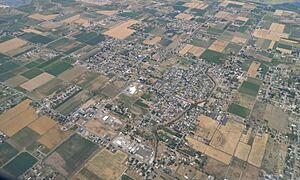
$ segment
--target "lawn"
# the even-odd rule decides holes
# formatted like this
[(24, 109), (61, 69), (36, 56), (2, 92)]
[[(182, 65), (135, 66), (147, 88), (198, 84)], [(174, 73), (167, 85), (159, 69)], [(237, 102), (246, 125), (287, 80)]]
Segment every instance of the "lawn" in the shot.
[(250, 113), (250, 110), (249, 109), (234, 103), (233, 103), (229, 106), (228, 111), (229, 112), (244, 118), (248, 117)]

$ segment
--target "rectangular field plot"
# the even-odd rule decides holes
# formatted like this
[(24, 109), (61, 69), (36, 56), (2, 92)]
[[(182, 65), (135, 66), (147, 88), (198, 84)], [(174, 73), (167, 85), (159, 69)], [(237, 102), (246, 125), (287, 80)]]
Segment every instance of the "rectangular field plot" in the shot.
[(264, 134), (261, 136), (256, 135), (254, 139), (248, 160), (249, 163), (257, 167), (260, 167), (262, 163), (263, 158), (265, 151), (268, 139), (268, 134)]
[(31, 69), (21, 74), (22, 76), (26, 78), (31, 79), (43, 73), (43, 71), (37, 68), (32, 68), (34, 69)]
[(26, 33), (20, 37), (22, 38), (33, 43), (36, 43), (47, 44), (52, 41), (53, 41), (53, 39), (46, 36), (44, 36), (32, 33)]
[(56, 125), (56, 122), (53, 120), (46, 116), (43, 116), (39, 118), (29, 125), (28, 127), (36, 132), (41, 135), (45, 134), (47, 131)]
[(228, 111), (229, 112), (244, 118), (248, 117), (248, 116), (250, 113), (250, 109), (248, 109), (235, 103), (233, 103), (229, 106)]
[[(38, 117), (34, 109), (32, 108), (30, 108), (21, 113), (16, 116), (9, 119), (4, 124), (0, 126), (0, 131), (1, 131), (7, 135), (9, 137), (11, 137), (17, 133), (22, 129), (38, 118)], [(27, 118), (24, 118), (25, 117)]]
[(45, 70), (45, 71), (54, 76), (56, 76), (62, 73), (68, 69), (72, 67), (72, 65), (66, 62), (57, 61), (44, 68)]
[(51, 150), (60, 143), (71, 134), (71, 131), (62, 131), (61, 129), (62, 127), (58, 124), (55, 125), (55, 126), (50, 129), (39, 138), (38, 142), (42, 144), (47, 147), (47, 148)]
[(93, 157), (87, 164), (76, 176), (78, 178), (83, 180), (84, 179), (90, 179), (94, 178), (99, 179), (106, 179), (108, 180), (119, 179), (123, 173), (127, 168), (123, 163), (127, 158), (127, 154), (123, 153), (122, 151), (118, 151), (115, 153), (113, 153), (106, 149), (103, 149), (103, 150)]
[(25, 127), (14, 135), (8, 140), (10, 143), (16, 147), (21, 150), (30, 145), (35, 141), (38, 139), (39, 135), (38, 133), (27, 127)]
[(128, 20), (128, 21), (121, 24), (105, 32), (104, 31), (104, 36), (105, 35), (118, 39), (124, 39), (126, 38), (135, 32), (136, 31), (129, 28), (130, 26), (138, 23), (138, 21), (134, 20), (130, 19), (132, 20)]
[(78, 134), (74, 134), (67, 140), (62, 144), (45, 160), (47, 164), (49, 164), (56, 168), (60, 173), (65, 176), (69, 176), (74, 173), (77, 168), (81, 166), (88, 157), (97, 149), (97, 145), (88, 140), (85, 139), (79, 135)]
[(16, 155), (17, 155), (18, 151), (17, 149), (16, 149), (12, 146), (6, 142), (5, 143), (1, 143), (0, 146), (0, 166), (2, 166), (6, 163)]
[(98, 34), (94, 32), (83, 32), (75, 36), (76, 40), (80, 42), (82, 42), (88, 44), (92, 46), (98, 44), (100, 42), (105, 40), (105, 38), (102, 34)]
[(240, 92), (253, 96), (256, 96), (258, 94), (260, 86), (261, 83), (257, 80), (252, 78), (248, 78), (247, 81), (244, 81), (239, 89)]
[(20, 65), (12, 61), (7, 62), (0, 65), (0, 74), (2, 74), (10, 71), (15, 69), (19, 67)]
[(32, 156), (28, 153), (26, 152), (24, 152), (20, 154), (15, 158), (3, 167), (3, 170), (7, 172), (13, 176), (15, 177), (19, 177), (21, 175), (33, 166), (37, 161), (37, 159)]
[(3, 53), (9, 52), (9, 51), (17, 49), (27, 44), (27, 41), (25, 41), (19, 38), (13, 38), (15, 39), (11, 39), (7, 41), (0, 43), (0, 52)]
[(50, 74), (46, 73), (43, 73), (30, 80), (21, 85), (20, 87), (30, 92), (31, 91), (32, 91), (37, 88), (45, 84), (54, 78), (54, 76)]
[(220, 64), (224, 63), (225, 59), (224, 58), (225, 55), (219, 52), (218, 52), (211, 50), (208, 49), (204, 51), (200, 57), (205, 60), (209, 62), (216, 63), (216, 64)]

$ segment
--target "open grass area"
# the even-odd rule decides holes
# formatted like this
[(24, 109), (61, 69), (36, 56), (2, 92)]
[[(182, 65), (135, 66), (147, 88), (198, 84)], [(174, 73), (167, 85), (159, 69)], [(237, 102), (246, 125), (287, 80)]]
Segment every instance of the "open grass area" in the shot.
[(233, 103), (229, 106), (228, 111), (229, 112), (244, 118), (248, 117), (248, 116), (250, 112), (250, 110), (244, 107), (234, 103)]
[(18, 153), (18, 150), (16, 149), (12, 146), (6, 142), (5, 143), (1, 143), (0, 146), (0, 166), (4, 165), (7, 162), (12, 158)]
[(35, 141), (38, 139), (39, 135), (38, 133), (27, 127), (25, 127), (17, 133), (11, 137), (10, 141), (14, 144), (21, 149), (22, 149), (30, 145)]
[(7, 172), (13, 176), (18, 177), (21, 175), (33, 166), (37, 161), (37, 159), (32, 156), (28, 153), (26, 152), (24, 152), (20, 154), (15, 158), (3, 167), (3, 170)]
[(72, 67), (72, 65), (68, 63), (60, 61), (57, 61), (44, 68), (44, 70), (50, 74), (54, 75), (55, 76), (56, 76), (62, 73), (68, 69)]
[(75, 170), (82, 165), (87, 158), (97, 149), (97, 145), (86, 139), (77, 134), (73, 134), (69, 139), (64, 142), (46, 159), (46, 163), (47, 163), (59, 169), (63, 170), (62, 174), (66, 176), (70, 175), (70, 174), (74, 173)]
[(259, 80), (254, 79), (252, 78), (248, 78), (248, 80), (243, 82), (240, 88), (239, 89), (240, 92), (253, 96), (256, 96), (258, 94), (260, 86), (260, 84)]
[(37, 43), (46, 44), (52, 41), (53, 41), (53, 39), (49, 37), (44, 36), (32, 33), (26, 33), (20, 37), (22, 38), (33, 43)]
[(0, 65), (0, 74), (2, 74), (10, 71), (17, 68), (18, 67), (20, 66), (16, 63), (11, 61), (4, 63)]
[(30, 79), (31, 79), (43, 73), (43, 71), (37, 68), (32, 68), (34, 69), (31, 69), (21, 74), (22, 76), (27, 78)]
[(81, 32), (80, 34), (73, 36), (75, 37), (77, 41), (85, 43), (93, 46), (105, 40), (105, 36), (99, 33), (98, 35), (96, 32)]
[(212, 63), (220, 64), (224, 63), (225, 59), (224, 58), (225, 55), (219, 52), (213, 51), (208, 49), (206, 50), (205, 50), (203, 54), (200, 57), (205, 60)]

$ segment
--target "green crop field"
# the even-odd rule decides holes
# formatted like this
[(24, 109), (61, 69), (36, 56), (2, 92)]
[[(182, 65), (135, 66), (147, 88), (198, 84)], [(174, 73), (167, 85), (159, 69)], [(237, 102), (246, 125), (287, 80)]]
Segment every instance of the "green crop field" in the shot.
[(67, 45), (73, 42), (74, 41), (67, 39), (69, 38), (63, 38), (56, 40), (48, 44), (47, 47), (52, 48), (50, 49), (55, 49), (61, 46), (66, 45)]
[(38, 139), (39, 135), (38, 133), (27, 127), (24, 128), (14, 135), (12, 136), (10, 140), (17, 144), (19, 148), (20, 147), (22, 149), (30, 145), (35, 141)]
[(257, 80), (252, 78), (248, 78), (248, 80), (243, 82), (240, 88), (239, 89), (240, 92), (253, 96), (256, 96), (258, 94), (260, 86), (260, 82)]
[[(74, 134), (67, 140), (56, 149), (55, 153), (52, 153), (46, 160), (46, 162), (48, 162), (55, 167), (59, 167), (58, 169), (62, 168), (69, 174), (67, 175), (74, 173), (75, 170), (82, 165), (83, 162), (97, 149), (97, 145), (90, 141), (85, 139), (79, 135), (78, 134)], [(52, 164), (53, 160), (57, 158), (57, 156), (59, 156), (64, 160), (64, 164), (55, 164), (57, 163)]]
[(209, 62), (216, 63), (216, 64), (220, 64), (224, 63), (224, 54), (214, 51), (207, 49), (201, 56), (201, 58)]
[(18, 67), (20, 66), (16, 63), (11, 61), (4, 63), (0, 65), (0, 74), (2, 74), (10, 71), (17, 68)]
[(228, 111), (229, 112), (244, 118), (248, 117), (248, 116), (250, 112), (250, 110), (249, 109), (234, 103), (233, 103), (229, 106)]
[(23, 67), (29, 68), (27, 69), (30, 69), (38, 65), (40, 63), (36, 61), (32, 61), (28, 63)]
[(0, 166), (2, 166), (12, 158), (16, 155), (17, 155), (18, 151), (17, 149), (16, 149), (12, 146), (6, 142), (5, 143), (1, 143), (0, 146)]
[(10, 60), (11, 58), (10, 57), (5, 55), (1, 53), (0, 54), (0, 64), (4, 63)]
[(7, 164), (3, 167), (4, 171), (5, 171), (12, 175), (16, 177), (18, 177), (21, 175), (33, 166), (37, 161), (37, 159), (32, 156), (28, 153), (26, 152), (24, 152), (20, 154)]
[(74, 39), (75, 37), (77, 41), (85, 43), (93, 46), (94, 45), (95, 45), (105, 40), (105, 36), (99, 33), (98, 35), (96, 32), (83, 32), (79, 34), (74, 36)]
[(68, 63), (60, 61), (57, 61), (44, 68), (44, 70), (50, 74), (54, 75), (55, 76), (59, 75), (60, 74), (68, 69), (72, 67), (72, 65)]
[(33, 43), (36, 43), (47, 44), (52, 41), (53, 41), (53, 39), (45, 36), (39, 35), (32, 33), (26, 33), (22, 35), (21, 38), (22, 38)]
[(37, 68), (32, 68), (34, 69), (31, 69), (21, 74), (23, 76), (29, 79), (31, 79), (43, 73), (43, 71)]

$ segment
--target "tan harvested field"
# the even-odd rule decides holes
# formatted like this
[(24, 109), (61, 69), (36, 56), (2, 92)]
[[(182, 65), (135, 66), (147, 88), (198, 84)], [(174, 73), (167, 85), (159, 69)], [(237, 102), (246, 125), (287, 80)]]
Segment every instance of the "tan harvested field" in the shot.
[(271, 41), (271, 42), (268, 48), (271, 49), (273, 49), (274, 45), (275, 45), (276, 41)]
[(190, 20), (194, 17), (192, 15), (183, 13), (181, 13), (175, 16), (176, 19), (185, 20)]
[(136, 31), (129, 28), (129, 27), (133, 25), (138, 23), (139, 21), (131, 19), (127, 21), (116, 26), (109, 30), (105, 32), (104, 31), (104, 35), (106, 35), (117, 39), (121, 39), (121, 40), (126, 38), (135, 32)]
[(213, 43), (208, 49), (218, 52), (223, 52), (227, 46), (228, 44), (228, 42), (223, 40), (217, 40), (213, 42)]
[(277, 130), (281, 132), (287, 132), (288, 128), (289, 120), (288, 122), (288, 117), (289, 115), (280, 108), (272, 105), (268, 104), (264, 114), (263, 119), (267, 121), (268, 122), (268, 126)]
[(200, 152), (205, 153), (206, 149), (207, 149), (208, 145), (204, 143), (197, 140), (190, 136), (186, 136), (186, 139), (193, 149), (194, 149)]
[(0, 115), (0, 127), (3, 127), (4, 125), (5, 124), (11, 119), (21, 113), (28, 109), (30, 106), (30, 104), (32, 101), (28, 99), (27, 99), (23, 101), (19, 103), (19, 104), (12, 108)]
[(103, 14), (104, 15), (111, 16), (117, 13), (119, 11), (115, 10), (98, 10), (100, 11), (96, 11), (96, 13)]
[(232, 158), (232, 156), (219, 150), (214, 148), (210, 146), (208, 146), (205, 151), (205, 154), (227, 165), (231, 164), (230, 163)]
[(219, 123), (215, 120), (211, 119), (211, 118), (204, 115), (200, 115), (197, 120), (198, 124), (197, 129), (195, 132), (195, 136), (198, 136), (206, 140), (210, 141), (214, 134), (217, 128), (219, 127)]
[(215, 17), (220, 19), (224, 19), (227, 20), (232, 21), (236, 19), (235, 15), (228, 12), (223, 11), (219, 11), (216, 15), (215, 13)]
[(110, 137), (114, 137), (116, 134), (113, 130), (106, 126), (98, 120), (96, 119), (91, 119), (93, 120), (89, 120), (84, 126), (86, 127), (86, 129), (95, 134), (99, 136), (100, 137), (108, 136)]
[(27, 44), (27, 41), (23, 40), (19, 38), (13, 38), (15, 39), (11, 39), (7, 41), (0, 43), (0, 51), (1, 53), (5, 53), (10, 51), (15, 50)]
[(24, 83), (19, 87), (23, 87), (22, 88), (28, 91), (32, 91), (37, 88), (45, 84), (54, 78), (56, 77), (54, 76), (49, 74), (45, 72), (28, 81)]
[(276, 12), (275, 10), (274, 15), (278, 16), (282, 16), (284, 12), (283, 10), (276, 9)]
[(109, 79), (110, 78), (104, 75), (99, 75), (96, 79), (91, 82), (91, 83), (85, 88), (91, 92), (96, 91), (103, 87), (105, 84)]
[(158, 36), (154, 37), (153, 38), (144, 40), (143, 43), (147, 45), (154, 45), (161, 41), (162, 38)]
[(22, 84), (27, 81), (28, 81), (28, 79), (20, 75), (16, 75), (18, 76), (15, 76), (12, 78), (4, 82), (9, 86), (12, 87), (16, 87)]
[(252, 62), (249, 68), (247, 73), (249, 77), (255, 77), (259, 68), (261, 64), (258, 62), (254, 62), (256, 61)]
[(44, 33), (35, 29), (29, 28), (28, 29), (24, 29), (23, 31), (29, 33), (34, 33), (39, 35), (43, 35)]
[(195, 46), (194, 46), (189, 50), (189, 54), (190, 53), (197, 57), (200, 57), (205, 50), (206, 49), (201, 47)]
[(73, 22), (76, 24), (82, 25), (80, 26), (87, 27), (91, 25), (89, 24), (91, 24), (89, 20), (81, 18), (78, 19)]
[(261, 136), (256, 135), (253, 142), (251, 150), (249, 155), (248, 162), (249, 163), (257, 167), (260, 167), (262, 163), (263, 158), (265, 151), (268, 139), (268, 134), (264, 134)]
[(58, 76), (61, 79), (65, 81), (69, 81), (69, 82), (75, 79), (81, 75), (86, 72), (86, 69), (82, 67), (78, 66), (76, 66), (70, 69), (65, 71)]
[(186, 44), (179, 52), (180, 55), (184, 55), (189, 52), (189, 50), (194, 46), (190, 44)]
[[(8, 120), (5, 124), (1, 125), (0, 130), (1, 131), (9, 137), (11, 137), (19, 131), (28, 125), (36, 119), (38, 118), (38, 114), (37, 116), (35, 109), (31, 108), (28, 108), (28, 109), (24, 111), (16, 116)], [(24, 118), (25, 117), (27, 118)]]
[(229, 119), (225, 126), (223, 125), (219, 126), (219, 127), (216, 131), (210, 143), (210, 146), (215, 147), (215, 148), (227, 153), (231, 155), (233, 155), (237, 145), (239, 141), (240, 136), (241, 136), (244, 125), (235, 121)]
[(231, 41), (232, 42), (238, 44), (242, 44), (246, 43), (247, 39), (240, 37), (236, 36), (235, 35)]
[(277, 166), (277, 171), (279, 174), (283, 174), (284, 173), (285, 161), (285, 157), (286, 159), (288, 145), (284, 144), (280, 144), (279, 152), (279, 156)]
[(285, 25), (283, 24), (276, 23), (272, 23), (269, 29), (270, 31), (275, 32), (282, 33), (284, 31)]
[(41, 27), (48, 29), (55, 29), (62, 25), (60, 22), (50, 22), (46, 21), (46, 22), (41, 23)]
[(269, 30), (263, 29), (256, 29), (253, 33), (252, 35), (257, 38), (266, 39), (274, 41), (278, 41), (282, 38), (288, 38), (289, 36), (289, 34), (283, 33), (284, 27), (284, 25), (276, 23), (272, 23), (272, 24)]
[(234, 156), (244, 161), (247, 161), (251, 148), (251, 146), (242, 142), (239, 142), (235, 152)]
[(237, 20), (246, 22), (250, 19), (249, 18), (241, 16), (239, 16), (235, 19)]
[(75, 21), (80, 19), (81, 15), (79, 14), (72, 16), (61, 21), (59, 22), (69, 24), (75, 22)]
[(55, 121), (50, 118), (46, 116), (43, 116), (37, 119), (29, 125), (27, 126), (30, 128), (41, 135), (45, 134), (46, 132), (57, 124)]
[[(124, 152), (120, 151), (113, 153), (106, 149), (104, 149), (97, 154), (88, 162), (84, 168), (85, 169), (86, 169), (95, 175), (98, 176), (99, 179), (103, 179), (110, 180), (120, 179), (121, 175), (124, 173), (127, 168), (127, 167), (124, 163), (128, 156)], [(85, 180), (91, 178), (80, 172), (75, 176), (79, 179)]]
[(55, 19), (59, 14), (45, 15), (37, 13), (33, 14), (27, 17), (37, 20), (40, 20), (47, 21)]
[(285, 54), (292, 54), (292, 50), (285, 49), (283, 48), (278, 48), (278, 47), (275, 49)]
[(226, 0), (223, 2), (222, 1), (222, 5), (225, 5), (226, 6), (230, 4), (241, 5), (241, 6), (245, 5), (245, 3), (236, 1)]
[(53, 148), (59, 144), (66, 138), (71, 134), (71, 131), (63, 131), (61, 130), (62, 126), (58, 124), (56, 124), (56, 125), (47, 131), (38, 141), (40, 143), (47, 147), (48, 149), (52, 150)]
[(248, 129), (248, 130), (246, 134), (242, 134), (240, 138), (240, 142), (242, 142), (246, 144), (249, 142), (251, 136), (252, 128)]
[(183, 6), (191, 8), (200, 9), (202, 10), (208, 7), (208, 5), (201, 1), (197, 1), (199, 2), (195, 2), (185, 3)]

